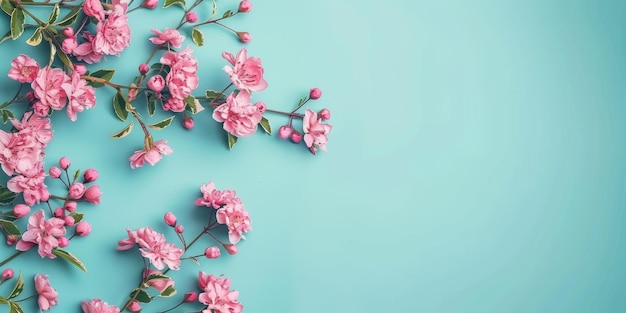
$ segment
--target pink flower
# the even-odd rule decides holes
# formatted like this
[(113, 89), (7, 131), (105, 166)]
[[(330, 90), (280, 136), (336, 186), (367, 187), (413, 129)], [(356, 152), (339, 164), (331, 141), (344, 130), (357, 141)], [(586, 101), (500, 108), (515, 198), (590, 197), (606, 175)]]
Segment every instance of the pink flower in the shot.
[(248, 232), (252, 230), (250, 225), (251, 221), (248, 213), (241, 202), (238, 202), (231, 205), (228, 205), (218, 210), (216, 216), (218, 223), (227, 225), (229, 233), (229, 241), (233, 244), (238, 243), (242, 238), (245, 239), (244, 232)]
[(72, 52), (78, 45), (76, 36), (70, 36), (63, 39), (62, 44), (62, 51), (66, 53), (67, 54), (71, 54)]
[[(167, 86), (172, 97), (179, 100), (183, 100), (192, 93), (194, 89), (198, 87), (199, 81), (197, 74), (198, 65), (196, 60), (192, 55), (193, 50), (187, 48), (178, 52), (166, 52), (159, 61), (163, 64), (170, 66), (170, 71), (166, 77)], [(181, 112), (184, 108), (184, 105), (181, 110)]]
[(224, 122), (223, 129), (237, 137), (250, 136), (257, 130), (258, 123), (262, 120), (261, 106), (259, 102), (254, 105), (251, 105), (250, 100), (250, 93), (246, 90), (241, 90), (236, 97), (233, 92), (226, 98), (226, 102), (215, 109), (213, 113), (213, 118), (219, 122)]
[(130, 165), (132, 169), (143, 166), (145, 162), (151, 165), (153, 165), (160, 161), (163, 155), (170, 155), (173, 151), (169, 145), (167, 145), (167, 140), (160, 140), (155, 142), (153, 146), (149, 150), (144, 149), (136, 151), (129, 159)]
[(236, 197), (236, 193), (234, 190), (230, 190), (220, 191), (215, 189), (214, 181), (213, 183), (212, 181), (207, 184), (201, 185), (202, 197), (195, 200), (195, 205), (199, 206), (203, 206), (212, 207), (218, 209), (225, 205), (233, 204), (242, 201)]
[[(175, 281), (171, 279), (161, 278), (159, 279), (152, 279), (148, 281), (148, 285), (154, 288), (159, 291), (163, 291), (164, 290), (168, 287), (174, 287)], [(153, 270), (145, 270), (144, 273), (144, 280), (152, 275), (163, 275), (161, 271)]]
[(194, 23), (198, 20), (198, 16), (197, 13), (193, 12), (188, 12), (185, 16), (186, 21), (190, 23)]
[(91, 233), (92, 227), (88, 222), (82, 221), (76, 225), (75, 232), (78, 236), (82, 236), (82, 237), (86, 236)]
[(18, 204), (13, 207), (13, 212), (16, 217), (19, 218), (23, 217), (30, 213), (30, 207), (24, 204)]
[(85, 184), (74, 182), (76, 183), (71, 184), (68, 191), (69, 197), (72, 199), (81, 199), (84, 194), (86, 189), (84, 185)]
[(180, 258), (184, 251), (172, 244), (166, 242), (164, 235), (157, 232), (148, 227), (145, 228), (141, 228), (137, 230), (136, 237), (137, 244), (139, 245), (142, 256), (148, 259), (156, 269), (160, 270), (164, 269), (166, 264), (170, 269), (179, 270)]
[(210, 313), (214, 312), (219, 313), (239, 313), (243, 311), (243, 307), (237, 300), (239, 294), (238, 291), (233, 290), (229, 290), (231, 282), (229, 278), (221, 279), (211, 275), (207, 275), (201, 272), (200, 271), (198, 283), (203, 292), (199, 296), (197, 300), (208, 307), (201, 312), (206, 313)]
[(326, 109), (323, 109), (318, 112), (318, 118), (322, 120), (329, 120), (331, 118), (331, 114), (330, 110)]
[(86, 170), (83, 175), (84, 181), (83, 179), (84, 183), (89, 183), (94, 181), (97, 180), (99, 174), (97, 170), (93, 168), (90, 168)]
[(103, 21), (105, 18), (105, 13), (104, 9), (100, 0), (85, 0), (83, 4), (83, 10), (86, 15), (91, 17), (95, 17), (98, 21)]
[(175, 215), (171, 212), (167, 212), (164, 216), (164, 221), (168, 226), (173, 227), (176, 225), (177, 221), (177, 219)]
[(311, 91), (310, 92), (309, 97), (311, 100), (316, 100), (320, 98), (322, 94), (321, 90), (318, 88), (313, 88), (309, 90)]
[(222, 57), (228, 61), (234, 67), (226, 66), (222, 69), (229, 75), (232, 83), (239, 89), (251, 92), (263, 91), (267, 86), (267, 83), (263, 77), (264, 70), (260, 59), (256, 57), (247, 58), (247, 50), (243, 47), (237, 54), (236, 59), (231, 53), (225, 52), (222, 53)]
[(314, 111), (307, 109), (304, 116), (303, 120), (304, 140), (307, 146), (313, 154), (316, 154), (317, 148), (319, 148), (326, 152), (326, 146), (325, 146), (328, 141), (327, 134), (331, 132), (332, 126), (327, 124), (323, 124)]
[(39, 211), (31, 215), (28, 222), (27, 230), (17, 244), (16, 249), (22, 251), (26, 251), (33, 247), (35, 244), (39, 245), (38, 252), (42, 258), (47, 257), (53, 259), (57, 257), (51, 251), (58, 246), (58, 238), (64, 236), (66, 232), (64, 225), (64, 220), (59, 218), (53, 217), (46, 221), (43, 210), (39, 210)]
[(158, 45), (168, 44), (175, 48), (181, 48), (182, 43), (186, 38), (180, 34), (176, 29), (167, 28), (162, 32), (156, 29), (151, 29), (151, 32), (158, 36), (149, 38), (149, 39), (153, 44)]
[(67, 95), (64, 89), (62, 88), (63, 84), (68, 83), (70, 79), (61, 68), (56, 68), (44, 67), (38, 72), (37, 76), (31, 84), (31, 86), (36, 96), (42, 104), (48, 106), (54, 110), (60, 110), (66, 105)]
[(219, 257), (220, 255), (220, 249), (216, 246), (206, 247), (204, 254), (206, 258), (211, 259), (215, 259)]
[(177, 112), (183, 112), (186, 106), (186, 102), (182, 99), (171, 97), (164, 103), (163, 104), (163, 109), (166, 111), (171, 110), (169, 111)]
[(105, 20), (97, 24), (95, 38), (93, 42), (93, 51), (99, 54), (116, 55), (118, 56), (124, 49), (130, 45), (130, 28), (128, 24), (128, 17), (126, 14), (124, 6), (120, 5), (114, 5), (113, 11), (108, 16)]
[(80, 44), (75, 48), (73, 49), (72, 53), (79, 61), (83, 61), (89, 64), (98, 63), (101, 59), (104, 54), (100, 52), (95, 51), (94, 47), (94, 43), (96, 36), (86, 31), (83, 33), (83, 37), (86, 41)]
[(14, 275), (14, 270), (10, 268), (6, 268), (8, 269), (3, 270), (1, 275), (2, 279), (3, 280), (7, 280), (11, 279)]
[(32, 83), (37, 76), (39, 69), (39, 64), (35, 60), (24, 54), (20, 54), (20, 55), (11, 61), (11, 68), (8, 73), (8, 77), (12, 79), (16, 80), (21, 83)]
[(81, 302), (81, 308), (84, 313), (120, 313), (120, 309), (115, 306), (111, 305), (97, 298), (90, 301), (85, 301)]
[(278, 133), (279, 138), (283, 139), (287, 139), (292, 133), (293, 132), (293, 128), (289, 125), (284, 125), (279, 128)]
[(101, 202), (100, 197), (101, 199), (102, 193), (98, 185), (95, 185), (88, 187), (83, 196), (84, 197), (83, 199), (93, 204), (100, 204)]
[(158, 4), (159, 0), (144, 0), (140, 6), (151, 9), (157, 8), (156, 7)]
[(159, 93), (164, 89), (166, 82), (165, 84), (165, 79), (160, 75), (155, 75), (151, 77), (150, 78), (147, 83), (148, 88), (158, 94)]
[(46, 201), (49, 199), (50, 195), (46, 185), (44, 184), (45, 174), (43, 164), (40, 162), (21, 172), (21, 174), (13, 177), (7, 182), (8, 189), (17, 193), (23, 193), (24, 200), (27, 205), (31, 206), (42, 201)]
[(61, 85), (69, 99), (69, 103), (67, 107), (67, 114), (71, 121), (76, 121), (77, 117), (77, 112), (81, 112), (85, 109), (89, 109), (95, 107), (96, 104), (95, 91), (93, 87), (88, 85), (86, 80), (82, 79), (80, 74), (76, 72), (72, 72), (70, 80)]
[(38, 305), (41, 310), (49, 310), (53, 306), (58, 304), (57, 298), (58, 294), (54, 288), (52, 288), (48, 280), (48, 275), (39, 274), (34, 277), (35, 287), (36, 291), (38, 295)]
[(184, 296), (183, 301), (186, 303), (191, 303), (196, 301), (198, 296), (197, 292), (192, 291), (184, 294)]
[(253, 6), (253, 4), (248, 0), (245, 0), (241, 1), (238, 8), (238, 12), (245, 13), (246, 13), (250, 12)]

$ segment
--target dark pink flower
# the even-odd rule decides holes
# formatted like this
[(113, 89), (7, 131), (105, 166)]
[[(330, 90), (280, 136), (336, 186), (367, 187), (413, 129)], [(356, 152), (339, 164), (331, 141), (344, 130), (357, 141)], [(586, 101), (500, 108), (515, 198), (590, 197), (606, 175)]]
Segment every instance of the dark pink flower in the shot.
[(40, 209), (39, 211), (31, 215), (28, 222), (27, 230), (17, 244), (16, 249), (22, 251), (27, 251), (35, 245), (38, 245), (38, 252), (42, 258), (47, 257), (53, 259), (57, 257), (51, 251), (58, 246), (58, 238), (64, 236), (66, 232), (64, 225), (65, 223), (63, 219), (53, 217), (48, 220), (45, 220), (44, 211)]
[(264, 69), (259, 58), (253, 57), (248, 58), (246, 49), (242, 48), (235, 58), (232, 53), (224, 52), (222, 53), (222, 57), (228, 61), (233, 67), (226, 66), (222, 69), (229, 75), (231, 81), (238, 89), (245, 90), (252, 92), (263, 91), (268, 85), (263, 77)]

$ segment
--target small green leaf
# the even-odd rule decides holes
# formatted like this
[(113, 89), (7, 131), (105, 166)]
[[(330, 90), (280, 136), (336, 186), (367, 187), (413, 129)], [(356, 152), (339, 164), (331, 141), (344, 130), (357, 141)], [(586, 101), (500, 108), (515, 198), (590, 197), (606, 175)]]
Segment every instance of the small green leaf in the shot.
[(6, 235), (20, 236), (22, 234), (21, 233), (17, 226), (13, 222), (6, 220), (0, 220), (0, 226)]
[(52, 39), (47, 38), (47, 40), (49, 43), (50, 49), (50, 53), (49, 66), (51, 66), (55, 59), (56, 54), (57, 50), (55, 46), (51, 40)]
[(0, 7), (7, 15), (11, 16), (14, 8), (15, 8), (12, 3), (8, 0), (3, 0), (1, 1), (0, 2)]
[(65, 52), (61, 51), (57, 51), (57, 55), (64, 65), (73, 70), (74, 68), (74, 66), (72, 62), (69, 58)]
[(131, 294), (131, 298), (137, 291), (137, 296), (135, 297), (135, 301), (136, 300), (143, 303), (149, 303), (153, 300), (152, 299), (149, 294), (145, 291), (138, 288), (135, 288)]
[(76, 266), (84, 272), (87, 272), (85, 265), (77, 258), (74, 255), (67, 251), (57, 248), (56, 248), (52, 250), (53, 254), (60, 257), (65, 260)]
[(59, 21), (55, 23), (55, 25), (60, 26), (67, 26), (73, 24), (82, 8), (82, 6), (76, 6), (64, 17)]
[(150, 66), (151, 71), (152, 70), (156, 70), (159, 71), (165, 66), (161, 63), (155, 63)]
[(26, 43), (31, 46), (37, 46), (41, 43), (42, 39), (42, 35), (41, 28), (37, 28), (34, 32), (32, 36), (28, 39), (27, 39)]
[(77, 212), (73, 212), (68, 215), (70, 216), (74, 219), (74, 223), (78, 223), (79, 222), (83, 219), (84, 215), (84, 213)]
[(15, 40), (21, 36), (24, 30), (25, 19), (24, 15), (23, 10), (19, 8), (15, 8), (11, 14), (10, 26), (12, 39)]
[(209, 19), (212, 19), (215, 15), (217, 11), (217, 7), (216, 0), (212, 0), (212, 11), (211, 15)]
[(8, 299), (12, 299), (20, 295), (22, 292), (24, 288), (24, 281), (21, 273), (20, 273), (16, 282), (13, 288), (8, 297)]
[(224, 13), (222, 18), (228, 18), (232, 16), (233, 14), (234, 13), (230, 10), (228, 10)]
[(184, 9), (186, 6), (185, 0), (165, 0), (163, 7), (166, 8), (168, 7), (176, 4), (181, 6)]
[(74, 182), (80, 175), (80, 169), (77, 169), (75, 172), (74, 177)]
[(153, 116), (156, 110), (157, 98), (153, 93), (146, 92), (147, 104), (148, 114), (151, 118)]
[(195, 45), (199, 47), (203, 45), (204, 43), (204, 36), (202, 32), (196, 28), (193, 28), (192, 31), (192, 39)]
[(15, 302), (9, 302), (9, 313), (24, 313), (24, 311), (20, 305), (19, 303)]
[(192, 96), (189, 96), (184, 99), (186, 103), (186, 109), (193, 114), (199, 113), (200, 112), (204, 110), (204, 108), (196, 98)]
[(114, 111), (116, 115), (121, 121), (125, 121), (126, 120), (128, 116), (128, 112), (125, 105), (126, 104), (122, 105), (123, 99), (121, 99), (122, 97), (118, 91), (114, 96), (113, 99), (113, 105)]
[(0, 295), (0, 304), (7, 304), (10, 302), (8, 301), (3, 297)]
[(15, 193), (8, 189), (6, 186), (0, 185), (0, 205), (4, 206), (9, 205), (14, 201), (17, 196), (17, 193)]
[[(6, 124), (10, 119), (14, 118), (14, 114), (9, 110), (3, 109), (1, 110), (0, 110), (2, 117), (2, 122)], [(3, 105), (7, 103), (9, 102), (4, 102)], [(1, 202), (0, 204), (1, 206)]]
[(134, 125), (135, 124), (131, 121), (128, 125), (119, 131), (110, 136), (111, 138), (115, 139), (119, 139), (125, 137), (131, 133)]
[(174, 116), (172, 116), (156, 123), (147, 125), (149, 127), (156, 130), (160, 130), (165, 128), (169, 126), (174, 118), (176, 117)]
[(259, 124), (260, 124), (264, 131), (269, 135), (273, 134), (272, 133), (271, 128), (269, 121), (269, 120), (264, 117), (262, 117), (262, 118)]
[(224, 94), (213, 90), (207, 90), (205, 91), (205, 95), (209, 100), (213, 101), (225, 99), (226, 97)]
[(228, 139), (228, 143), (229, 149), (233, 149), (233, 148), (237, 142), (237, 137), (228, 132), (227, 133)]
[(1, 43), (9, 39), (11, 39), (11, 32), (10, 30), (1, 38), (0, 39), (0, 43)]
[(57, 3), (56, 3), (51, 13), (50, 14), (48, 21), (49, 24), (53, 24), (59, 16), (60, 12), (59, 4)]
[(161, 290), (160, 296), (163, 297), (170, 297), (175, 295), (176, 294), (176, 290), (170, 285), (165, 289), (162, 292)]
[[(115, 69), (102, 69), (97, 71), (90, 74), (91, 78), (92, 77), (100, 78), (106, 81), (110, 81), (114, 75), (115, 73)], [(100, 87), (104, 86), (104, 84), (95, 82), (90, 82), (90, 84), (94, 87)]]

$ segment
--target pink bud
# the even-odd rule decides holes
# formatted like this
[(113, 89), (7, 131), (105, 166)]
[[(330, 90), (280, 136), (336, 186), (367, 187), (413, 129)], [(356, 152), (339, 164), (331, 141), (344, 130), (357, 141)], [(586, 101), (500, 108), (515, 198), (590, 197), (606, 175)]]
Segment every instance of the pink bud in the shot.
[(54, 217), (61, 218), (61, 219), (65, 217), (65, 212), (63, 208), (62, 207), (58, 207), (60, 208), (55, 209), (54, 214), (53, 212)]
[(184, 128), (189, 130), (193, 129), (195, 123), (193, 118), (192, 117), (185, 114), (183, 116), (183, 122), (182, 124)]
[(77, 39), (76, 37), (67, 37), (62, 41), (61, 45), (61, 49), (64, 53), (69, 54), (71, 54), (74, 49), (78, 46)]
[(65, 237), (62, 237), (58, 238), (59, 247), (64, 248), (68, 246), (69, 244), (69, 239)]
[(64, 205), (64, 209), (71, 213), (76, 211), (77, 205), (77, 203), (73, 201), (67, 201)]
[(63, 35), (66, 37), (73, 37), (74, 35), (74, 29), (70, 27), (65, 27), (62, 31)]
[(4, 270), (3, 269), (1, 276), (2, 276), (2, 280), (7, 280), (11, 279), (14, 275), (14, 273), (13, 269), (9, 268), (8, 268)]
[(131, 83), (130, 86), (130, 88), (128, 92), (128, 101), (131, 102), (135, 100), (137, 96), (138, 92), (137, 86), (135, 83)]
[(76, 225), (75, 233), (79, 236), (86, 236), (91, 232), (91, 228), (92, 228), (90, 224), (84, 221), (82, 221), (77, 224)]
[(11, 245), (15, 244), (18, 240), (19, 239), (18, 236), (14, 235), (7, 235), (7, 239), (6, 244), (10, 246)]
[(266, 111), (266, 104), (263, 102), (259, 102), (255, 103), (255, 105), (261, 114), (264, 114)]
[(33, 91), (30, 91), (26, 93), (25, 96), (29, 101), (29, 102), (33, 102), (35, 99), (35, 95)]
[(49, 169), (49, 174), (52, 178), (57, 179), (59, 178), (62, 172), (61, 173), (61, 169), (55, 166), (54, 166)]
[(75, 221), (73, 217), (71, 216), (67, 216), (64, 218), (64, 222), (65, 226), (73, 226), (75, 223)]
[(285, 139), (289, 138), (293, 131), (293, 129), (291, 126), (287, 125), (284, 125), (279, 128), (278, 133), (279, 138), (284, 139)]
[(318, 118), (321, 118), (323, 120), (329, 120), (331, 118), (331, 114), (330, 110), (326, 109), (323, 109), (318, 112)]
[(253, 4), (248, 0), (242, 0), (239, 5), (238, 12), (246, 13), (250, 12), (253, 6)]
[(141, 6), (146, 8), (153, 9), (158, 5), (158, 0), (144, 0)]
[(195, 23), (198, 19), (198, 17), (197, 13), (193, 12), (188, 12), (185, 17), (187, 22), (191, 23)]
[(237, 36), (238, 36), (241, 42), (246, 43), (250, 42), (252, 38), (251, 39), (251, 35), (247, 32), (237, 32)]
[(94, 181), (97, 180), (98, 176), (98, 172), (96, 169), (92, 168), (85, 170), (83, 177), (84, 179), (84, 183), (89, 183)]
[(238, 253), (238, 249), (236, 245), (232, 244), (223, 244), (223, 246), (227, 252), (231, 255), (234, 255)]
[(49, 200), (50, 196), (50, 194), (48, 190), (42, 190), (41, 192), (40, 201), (43, 202), (47, 202)]
[(295, 143), (298, 143), (302, 141), (302, 134), (294, 129), (290, 137), (291, 141)]
[(311, 100), (315, 100), (319, 99), (322, 95), (322, 93), (320, 89), (318, 88), (312, 88), (311, 90), (310, 88), (310, 93), (309, 97)]
[(185, 293), (183, 301), (187, 303), (191, 303), (196, 301), (198, 297), (198, 296), (197, 292), (194, 292), (193, 291)]
[(74, 64), (74, 71), (80, 75), (84, 75), (87, 71), (87, 69), (85, 65), (83, 64)]
[(178, 225), (175, 227), (175, 231), (178, 233), (183, 233), (184, 229), (185, 228), (181, 225)]
[(206, 248), (204, 253), (206, 258), (211, 259), (215, 259), (219, 257), (220, 255), (220, 249), (216, 246), (212, 246)]
[(23, 217), (30, 213), (31, 208), (24, 204), (18, 204), (13, 207), (13, 212), (16, 217), (19, 218)]
[(68, 194), (71, 199), (81, 199), (85, 192), (85, 188), (84, 184), (75, 182), (71, 184), (69, 189)]
[(150, 78), (147, 83), (148, 87), (149, 88), (156, 93), (160, 93), (164, 88), (166, 83), (165, 82), (164, 78), (160, 75), (155, 75), (151, 77)]
[(95, 185), (88, 187), (84, 194), (84, 200), (85, 200), (93, 204), (100, 204), (101, 202), (100, 197), (101, 199), (102, 193), (99, 186), (100, 185)]
[(149, 68), (148, 64), (144, 63), (143, 63), (141, 64), (140, 64), (138, 69), (141, 75), (144, 75), (149, 72)]
[(137, 300), (133, 300), (133, 302), (128, 306), (128, 310), (132, 312), (140, 312), (142, 310), (141, 306)]
[(171, 212), (167, 212), (164, 216), (164, 220), (167, 225), (171, 227), (175, 227), (177, 222), (176, 216)]
[(69, 159), (67, 157), (63, 157), (59, 160), (59, 164), (62, 169), (67, 170), (67, 169), (70, 165), (71, 164)]

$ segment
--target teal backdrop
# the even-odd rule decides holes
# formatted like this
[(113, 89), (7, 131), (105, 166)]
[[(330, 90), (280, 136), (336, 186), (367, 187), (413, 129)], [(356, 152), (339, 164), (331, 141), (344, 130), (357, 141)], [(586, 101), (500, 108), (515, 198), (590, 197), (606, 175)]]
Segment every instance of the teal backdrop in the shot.
[[(626, 109), (626, 1), (489, 1), (414, 1), (396, 0), (376, 2), (350, 0), (288, 1), (254, 1), (253, 11), (228, 23), (236, 29), (251, 32), (253, 40), (246, 45), (250, 55), (262, 58), (269, 88), (253, 97), (270, 108), (288, 110), (314, 86), (324, 91), (321, 99), (310, 103), (312, 109), (330, 108), (333, 128), (326, 153), (311, 154), (302, 146), (261, 134), (239, 140), (233, 152), (227, 149), (224, 135), (207, 111), (195, 116), (196, 126), (191, 132), (180, 127), (180, 115), (168, 129), (155, 133), (156, 139), (167, 139), (175, 152), (155, 165), (131, 170), (127, 158), (143, 144), (139, 130), (119, 141), (108, 137), (124, 125), (114, 117), (110, 102), (113, 91), (99, 88), (97, 108), (81, 113), (74, 124), (62, 113), (53, 115), (54, 139), (47, 150), (46, 164), (54, 165), (62, 155), (71, 158), (73, 168), (98, 168), (103, 204), (84, 208), (94, 230), (87, 238), (73, 239), (69, 249), (87, 265), (87, 275), (61, 261), (41, 260), (33, 250), (8, 265), (23, 271), (31, 294), (33, 274), (45, 272), (61, 296), (53, 312), (78, 313), (80, 301), (97, 297), (119, 306), (138, 282), (142, 262), (136, 251), (116, 252), (117, 240), (126, 237), (126, 229), (150, 226), (173, 237), (161, 220), (166, 211), (174, 212), (191, 236), (201, 228), (202, 209), (194, 206), (201, 184), (214, 181), (218, 189), (235, 189), (251, 215), (253, 228), (237, 254), (197, 265), (189, 262), (173, 274), (179, 294), (194, 289), (198, 270), (230, 277), (247, 312), (626, 312), (626, 237), (626, 143), (624, 138)], [(176, 26), (181, 10), (141, 10), (131, 13), (132, 46), (119, 57), (107, 57), (105, 66), (118, 69), (113, 81), (128, 83), (151, 48), (149, 29)], [(228, 83), (221, 51), (236, 52), (242, 45), (232, 34), (218, 27), (205, 26), (206, 45), (198, 49), (187, 39), (200, 63), (200, 89), (220, 89)], [(12, 58), (26, 51), (45, 64), (45, 53), (34, 53), (23, 44), (9, 42), (0, 45), (0, 73), (7, 73)], [(0, 101), (8, 100), (18, 85), (4, 74), (0, 81)], [(288, 121), (283, 116), (267, 115), (275, 129)], [(8, 17), (0, 16), (0, 34), (8, 30)], [(236, 8), (237, 1), (219, 1), (218, 6)], [(148, 305), (143, 312), (154, 312), (165, 305)], [(201, 18), (209, 12), (208, 4), (198, 9)], [(12, 254), (11, 247), (3, 247), (0, 256)], [(31, 301), (26, 312), (37, 312)], [(10, 286), (2, 285), (0, 291), (4, 296)], [(213, 244), (207, 237), (200, 246)]]

